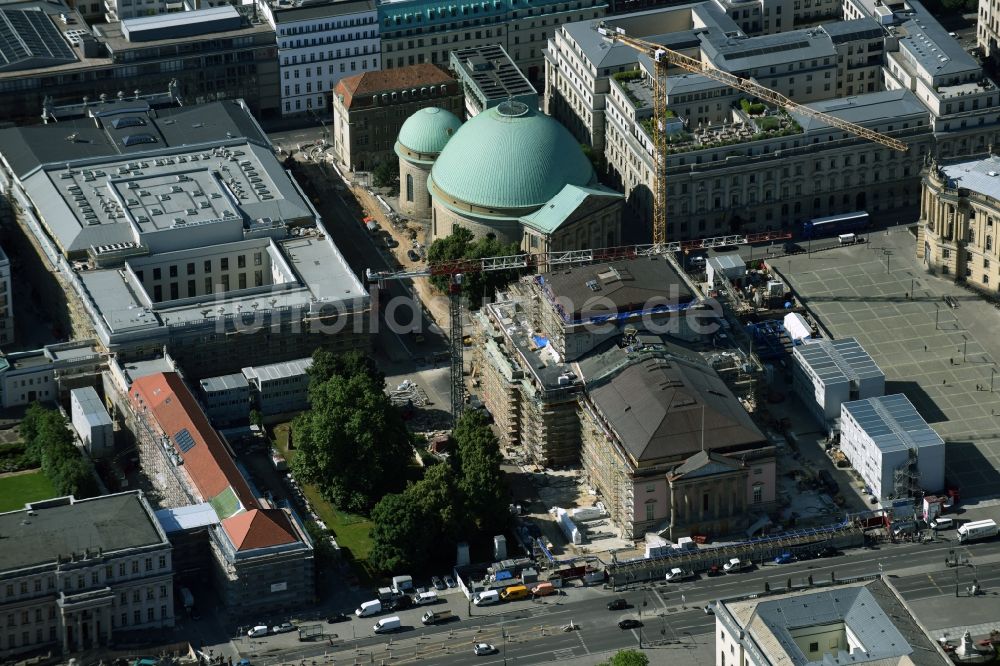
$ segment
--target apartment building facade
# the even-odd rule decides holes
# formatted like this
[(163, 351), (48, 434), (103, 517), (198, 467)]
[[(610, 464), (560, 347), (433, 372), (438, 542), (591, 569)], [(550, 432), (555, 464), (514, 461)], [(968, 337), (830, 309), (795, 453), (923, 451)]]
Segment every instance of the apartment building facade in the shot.
[[(8, 64), (0, 75), (0, 119), (34, 125), (45, 110), (58, 117), (58, 105), (83, 103), (84, 111), (100, 102), (156, 92), (182, 99), (185, 104), (198, 104), (215, 100), (242, 98), (255, 115), (266, 118), (278, 112), (278, 76), (274, 32), (270, 26), (231, 7), (194, 11), (179, 15), (138, 18), (124, 22), (100, 23), (88, 28), (82, 16), (61, 2), (25, 3), (3, 11), (18, 12), (35, 23), (34, 28), (50, 42), (51, 54), (46, 61), (39, 61), (42, 46), (36, 43), (25, 56)], [(10, 46), (17, 54), (22, 47)]]
[(454, 76), (437, 65), (425, 63), (396, 69), (370, 72), (345, 78), (337, 83), (333, 91), (332, 107), (333, 111), (332, 133), (333, 152), (339, 162), (352, 170), (370, 170), (381, 163), (395, 159), (394, 146), (403, 124), (411, 115), (426, 107), (437, 107), (461, 116), (464, 96)]
[(572, 22), (604, 18), (609, 6), (601, 0), (571, 0), (556, 2), (549, 0), (496, 0), (492, 2), (470, 1), (444, 6), (434, 0), (391, 0), (379, 4), (379, 16), (384, 54), (384, 68), (389, 69), (427, 62), (447, 66), (450, 52), (496, 44), (502, 46), (532, 84), (540, 88), (545, 74), (544, 55), (547, 40), (560, 25)]
[[(748, 37), (712, 3), (617, 17), (611, 22), (635, 36), (650, 35), (671, 48), (755, 80), (809, 106), (904, 140), (910, 147), (904, 154), (848, 135), (813, 119), (771, 111), (769, 119), (749, 117), (741, 106), (741, 95), (698, 75), (669, 76), (667, 132), (672, 134), (667, 156), (668, 237), (678, 239), (781, 228), (795, 229), (810, 218), (856, 210), (903, 219), (917, 211), (919, 174), (927, 154), (965, 155), (985, 152), (987, 144), (1000, 137), (995, 85), (983, 76), (980, 68), (916, 1), (887, 14), (881, 4), (845, 4), (846, 21), (788, 33)], [(602, 178), (625, 192), (634, 217), (649, 230), (652, 205), (652, 164), (650, 67), (625, 46), (604, 44), (590, 25), (563, 26), (552, 41), (545, 105), (584, 141), (603, 150), (608, 168)], [(906, 28), (906, 36), (894, 37), (882, 28), (894, 22)], [(939, 53), (932, 65), (930, 43), (944, 45)], [(691, 23), (706, 26), (692, 33)]]
[(0, 247), (0, 349), (13, 343), (15, 338), (13, 299), (12, 300), (13, 289), (11, 263), (5, 252)]
[(0, 529), (13, 545), (2, 549), (0, 562), (0, 658), (12, 661), (21, 653), (49, 649), (65, 654), (113, 644), (118, 631), (153, 631), (174, 626), (173, 577), (171, 547), (142, 491), (131, 491), (82, 500), (65, 497), (26, 504), (25, 509), (0, 514)]
[(280, 111), (282, 116), (314, 114), (318, 117), (328, 113), (330, 92), (343, 77), (381, 69), (380, 34), (375, 0), (348, 0), (339, 2), (300, 0), (296, 2), (258, 0), (257, 6), (274, 31), (277, 45), (277, 62), (279, 67)]

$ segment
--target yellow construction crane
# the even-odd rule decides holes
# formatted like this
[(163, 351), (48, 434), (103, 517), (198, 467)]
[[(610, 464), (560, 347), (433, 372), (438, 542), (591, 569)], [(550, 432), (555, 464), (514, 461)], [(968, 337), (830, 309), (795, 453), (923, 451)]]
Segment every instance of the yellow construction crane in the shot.
[(868, 140), (899, 151), (908, 151), (908, 146), (901, 141), (851, 122), (809, 108), (793, 101), (781, 94), (752, 81), (718, 69), (706, 62), (700, 61), (658, 44), (627, 36), (621, 28), (614, 28), (601, 23), (597, 31), (609, 41), (619, 42), (653, 58), (655, 69), (653, 80), (653, 115), (652, 130), (654, 171), (653, 178), (653, 241), (656, 246), (666, 243), (666, 134), (662, 125), (666, 116), (666, 78), (668, 65), (673, 65), (690, 72), (699, 74), (747, 93), (781, 108), (809, 117), (814, 118)]

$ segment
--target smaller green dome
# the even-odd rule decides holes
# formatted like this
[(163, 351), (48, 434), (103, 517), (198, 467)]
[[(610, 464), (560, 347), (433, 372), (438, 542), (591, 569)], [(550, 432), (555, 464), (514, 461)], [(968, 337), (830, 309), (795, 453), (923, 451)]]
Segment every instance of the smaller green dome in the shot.
[(400, 130), (397, 140), (399, 144), (412, 152), (426, 154), (440, 153), (450, 139), (461, 126), (461, 120), (449, 111), (436, 107), (427, 107), (416, 112), (405, 121)]

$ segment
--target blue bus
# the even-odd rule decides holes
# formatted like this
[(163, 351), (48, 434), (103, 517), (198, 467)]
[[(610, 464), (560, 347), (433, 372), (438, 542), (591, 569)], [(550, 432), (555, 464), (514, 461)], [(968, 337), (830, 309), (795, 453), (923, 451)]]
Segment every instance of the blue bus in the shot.
[(814, 219), (803, 223), (802, 234), (805, 239), (828, 237), (845, 233), (866, 231), (870, 225), (870, 219), (868, 213), (864, 211), (859, 211), (824, 217)]

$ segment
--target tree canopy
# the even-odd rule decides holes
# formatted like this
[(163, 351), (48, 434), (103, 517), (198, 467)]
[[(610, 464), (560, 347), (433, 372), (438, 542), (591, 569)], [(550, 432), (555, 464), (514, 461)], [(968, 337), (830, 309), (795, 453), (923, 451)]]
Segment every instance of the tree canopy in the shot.
[(643, 653), (637, 650), (632, 649), (620, 650), (609, 661), (605, 663), (605, 666), (648, 666), (650, 662), (648, 657)]
[(493, 534), (505, 527), (507, 496), (500, 469), (501, 457), (497, 441), (483, 415), (471, 409), (460, 418), (453, 433), (452, 464), (438, 464), (427, 468), (423, 479), (408, 486), (402, 493), (386, 495), (376, 506), (371, 515), (374, 524), (371, 534), (373, 546), (369, 562), (383, 571), (419, 569), (432, 562), (452, 559), (456, 542), (464, 535)]
[(452, 459), (459, 477), (459, 488), (465, 500), (465, 514), (475, 529), (489, 531), (502, 527), (508, 513), (508, 495), (500, 470), (502, 459), (498, 441), (482, 411), (478, 410), (466, 410), (460, 417), (452, 434), (454, 449)]
[(309, 392), (311, 407), (293, 420), (292, 433), (296, 452), (292, 466), (297, 477), (318, 487), (324, 497), (340, 509), (367, 514), (382, 495), (402, 489), (408, 463), (413, 457), (411, 439), (398, 411), (385, 393), (381, 375), (356, 359), (333, 361), (319, 354), (320, 364), (310, 378)]
[(336, 354), (324, 349), (317, 349), (312, 356), (312, 364), (308, 371), (311, 386), (318, 385), (336, 375), (346, 375), (365, 374), (377, 385), (383, 385), (386, 377), (378, 368), (373, 358), (357, 350)]
[(373, 546), (368, 560), (376, 567), (385, 571), (396, 571), (420, 568), (431, 562), (451, 559), (462, 523), (460, 500), (457, 492), (453, 470), (448, 465), (438, 464), (428, 468), (423, 479), (409, 485), (402, 493), (385, 495), (372, 511), (373, 527), (371, 533)]
[[(496, 256), (507, 256), (520, 253), (519, 243), (504, 244), (491, 235), (477, 240), (469, 229), (457, 226), (450, 235), (434, 241), (428, 250), (428, 263), (432, 265), (436, 263), (465, 259), (479, 259)], [(463, 292), (469, 296), (470, 302), (476, 307), (487, 297), (492, 297), (496, 289), (501, 289), (517, 277), (516, 270), (471, 273), (463, 275)], [(448, 291), (450, 276), (433, 276), (430, 281), (440, 291)]]
[(66, 420), (59, 411), (42, 407), (37, 401), (29, 406), (19, 428), (19, 432), (25, 443), (24, 463), (29, 467), (39, 466), (59, 495), (73, 495), (79, 499), (99, 495), (99, 489), (90, 467), (75, 444)]
[(373, 185), (378, 188), (389, 187), (395, 187), (399, 176), (399, 167), (398, 158), (393, 158), (379, 163), (372, 171)]

